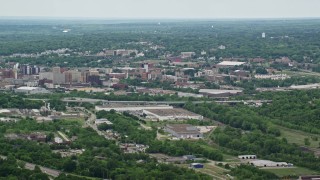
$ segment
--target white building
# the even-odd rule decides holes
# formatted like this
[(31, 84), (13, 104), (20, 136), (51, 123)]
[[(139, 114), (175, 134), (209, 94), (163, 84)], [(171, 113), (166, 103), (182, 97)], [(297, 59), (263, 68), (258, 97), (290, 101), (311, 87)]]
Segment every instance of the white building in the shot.
[(108, 120), (104, 118), (102, 119), (97, 119), (95, 120), (95, 124), (100, 125), (98, 124), (103, 124), (112, 125), (113, 123)]
[(16, 89), (15, 92), (18, 93), (33, 94), (39, 94), (50, 93), (49, 91), (43, 88), (37, 87), (20, 87)]
[(200, 88), (199, 93), (202, 94), (212, 97), (227, 97), (241, 94), (244, 91), (242, 90), (232, 90), (216, 89), (201, 89)]
[(165, 128), (164, 126), (164, 130), (169, 133), (173, 136), (180, 139), (199, 139), (203, 137), (203, 134), (194, 126), (187, 124), (167, 124)]
[(262, 34), (262, 38), (266, 38), (266, 33), (264, 31)]
[(254, 77), (257, 79), (264, 79), (279, 80), (283, 80), (291, 78), (291, 77), (286, 74), (274, 74), (270, 75), (266, 74), (267, 75), (256, 74)]
[(159, 105), (147, 106), (143, 106), (135, 105), (137, 106), (131, 105), (109, 105), (107, 106), (95, 106), (95, 110), (98, 111), (103, 111), (101, 110), (109, 111), (113, 109), (114, 110), (119, 112), (132, 111), (140, 111), (154, 109), (173, 109), (173, 107), (172, 106), (164, 105)]
[(222, 67), (230, 67), (239, 66), (245, 64), (245, 62), (231, 61), (223, 61), (219, 63), (218, 62), (217, 66)]
[(173, 108), (171, 109), (147, 109), (143, 110), (143, 113), (147, 115), (147, 118), (154, 119), (162, 121), (167, 120), (178, 120), (191, 119), (202, 120), (203, 118), (203, 116), (199, 115), (189, 111), (179, 108)]
[(285, 167), (292, 166), (292, 164), (284, 162), (276, 162), (268, 160), (253, 160), (255, 161), (250, 161), (250, 164), (256, 167)]
[(201, 94), (187, 93), (182, 92), (178, 92), (178, 96), (181, 97), (192, 97), (197, 98), (201, 98), (204, 96)]
[(55, 137), (54, 140), (54, 142), (58, 144), (62, 144), (63, 142), (63, 140), (59, 137)]
[(238, 158), (240, 159), (244, 159), (242, 160), (247, 159), (257, 159), (257, 156), (255, 155), (239, 155)]
[(181, 52), (181, 58), (190, 58), (195, 55), (197, 54), (194, 52)]
[(227, 49), (226, 48), (226, 46), (222, 45), (221, 44), (218, 48), (218, 49), (223, 50)]

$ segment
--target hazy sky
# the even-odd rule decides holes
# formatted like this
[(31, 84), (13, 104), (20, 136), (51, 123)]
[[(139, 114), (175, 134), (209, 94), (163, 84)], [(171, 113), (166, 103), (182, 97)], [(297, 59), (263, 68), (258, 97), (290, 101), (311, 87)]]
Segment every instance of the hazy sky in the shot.
[(0, 16), (19, 16), (64, 17), (91, 17), (114, 18), (276, 18), (315, 17), (320, 17), (320, 0), (0, 0)]

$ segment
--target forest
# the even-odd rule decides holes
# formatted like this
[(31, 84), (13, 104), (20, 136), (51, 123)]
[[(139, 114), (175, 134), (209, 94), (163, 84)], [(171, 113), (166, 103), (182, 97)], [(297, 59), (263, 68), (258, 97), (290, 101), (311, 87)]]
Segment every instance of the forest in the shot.
[[(77, 174), (86, 177), (121, 179), (125, 178), (135, 179), (139, 179), (143, 176), (144, 178), (149, 179), (153, 177), (157, 177), (161, 179), (210, 179), (208, 176), (194, 172), (194, 171), (172, 165), (158, 164), (154, 159), (150, 159), (146, 154), (126, 154), (122, 153), (117, 145), (113, 141), (109, 141), (100, 136), (93, 130), (89, 128), (82, 128), (80, 122), (70, 121), (56, 121), (49, 123), (38, 123), (30, 118), (16, 123), (0, 123), (0, 146), (1, 144), (0, 154), (6, 156), (32, 163), (64, 171), (66, 173)], [(39, 143), (27, 140), (7, 140), (3, 134), (12, 132), (19, 133), (23, 133), (39, 131), (50, 133), (58, 130), (63, 131), (69, 136), (76, 136), (79, 138), (69, 146), (60, 146), (60, 149), (76, 148), (77, 149), (86, 149), (82, 155), (63, 158), (58, 154), (52, 153), (52, 148), (57, 148), (56, 146), (45, 143)], [(10, 171), (6, 172), (2, 170), (3, 166), (0, 166), (0, 172), (2, 177), (10, 177)], [(7, 167), (18, 171), (17, 166), (13, 164)], [(31, 172), (20, 170), (26, 176), (30, 176)], [(67, 179), (63, 173), (58, 179)], [(144, 163), (138, 163), (138, 160), (142, 160)], [(1, 160), (0, 163), (6, 163)]]
[(213, 103), (196, 104), (188, 103), (184, 106), (189, 110), (201, 114), (208, 118), (224, 123), (227, 127), (222, 127), (216, 130), (211, 137), (214, 142), (225, 148), (225, 152), (227, 151), (232, 154), (236, 155), (241, 154), (256, 154), (260, 157), (276, 161), (288, 161), (299, 166), (305, 167), (319, 171), (320, 163), (319, 158), (316, 158), (312, 152), (304, 151), (296, 144), (288, 143), (286, 138), (278, 139), (281, 134), (279, 128), (275, 128), (275, 124), (297, 130), (318, 134), (319, 110), (319, 90), (311, 90), (307, 91), (272, 92), (258, 93), (255, 98), (260, 99), (267, 98), (274, 101), (269, 104), (264, 104), (260, 107), (249, 107), (245, 105), (226, 106)]
[[(309, 62), (320, 63), (319, 50), (319, 38), (320, 34), (318, 30), (320, 20), (294, 20), (234, 21), (230, 20), (222, 21), (204, 21), (198, 22), (194, 21), (186, 22), (182, 21), (170, 22), (163, 22), (159, 25), (155, 22), (150, 21), (146, 22), (131, 23), (93, 22), (87, 22), (84, 24), (80, 22), (69, 22), (68, 26), (65, 23), (57, 21), (45, 22), (40, 21), (27, 23), (13, 24), (4, 20), (0, 20), (0, 45), (1, 49), (0, 54), (5, 56), (17, 53), (38, 53), (48, 50), (54, 50), (62, 48), (68, 48), (79, 52), (90, 51), (95, 54), (103, 49), (136, 49), (140, 51), (145, 50), (145, 58), (157, 58), (165, 52), (170, 52), (177, 55), (181, 52), (188, 51), (193, 51), (199, 54), (203, 50), (208, 52), (207, 56), (224, 57), (236, 57), (249, 58), (262, 57), (268, 59), (273, 59), (285, 56), (298, 62)], [(35, 59), (34, 61), (43, 65), (57, 63), (63, 64), (63, 61), (80, 66), (85, 62), (89, 62), (91, 58), (85, 58), (74, 56), (61, 61), (57, 60), (53, 57), (45, 57), (42, 61)], [(153, 50), (139, 43), (140, 41), (147, 42), (151, 42), (155, 45), (163, 46), (165, 49)], [(225, 50), (220, 50), (216, 48), (221, 45), (227, 46)], [(61, 33), (67, 27), (72, 30), (68, 33)], [(262, 31), (266, 33), (266, 38), (261, 38)], [(25, 62), (25, 58), (20, 58), (19, 61)]]

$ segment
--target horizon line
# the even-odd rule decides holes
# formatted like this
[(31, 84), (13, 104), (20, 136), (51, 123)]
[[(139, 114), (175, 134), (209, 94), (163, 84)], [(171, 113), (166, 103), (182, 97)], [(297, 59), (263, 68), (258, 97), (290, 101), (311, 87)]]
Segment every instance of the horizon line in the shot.
[(30, 19), (35, 20), (62, 20), (60, 19), (67, 20), (84, 20), (88, 19), (99, 20), (291, 20), (300, 19), (309, 20), (307, 19), (313, 20), (320, 19), (320, 17), (76, 17), (48, 16), (0, 16), (0, 19), (15, 19), (26, 20)]

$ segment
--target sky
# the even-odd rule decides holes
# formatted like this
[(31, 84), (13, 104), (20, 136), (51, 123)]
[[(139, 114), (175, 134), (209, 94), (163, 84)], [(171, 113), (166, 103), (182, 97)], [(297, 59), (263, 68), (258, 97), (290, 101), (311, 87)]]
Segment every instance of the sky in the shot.
[(78, 18), (113, 18), (134, 19), (177, 18), (190, 19), (194, 18), (213, 19), (236, 18), (311, 18), (315, 18), (320, 17), (320, 0), (0, 0), (0, 17), (56, 17), (61, 18), (65, 17)]

